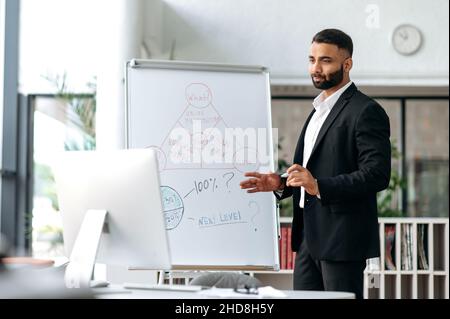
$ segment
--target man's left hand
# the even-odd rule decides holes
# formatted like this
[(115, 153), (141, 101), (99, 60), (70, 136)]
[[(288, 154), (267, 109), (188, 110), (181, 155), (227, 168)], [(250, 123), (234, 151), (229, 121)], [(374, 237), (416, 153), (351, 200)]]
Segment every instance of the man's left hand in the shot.
[(319, 194), (319, 190), (318, 185), (316, 180), (308, 170), (300, 165), (294, 164), (286, 171), (289, 175), (286, 184), (287, 186), (296, 187), (304, 187), (306, 192), (311, 195), (315, 196)]

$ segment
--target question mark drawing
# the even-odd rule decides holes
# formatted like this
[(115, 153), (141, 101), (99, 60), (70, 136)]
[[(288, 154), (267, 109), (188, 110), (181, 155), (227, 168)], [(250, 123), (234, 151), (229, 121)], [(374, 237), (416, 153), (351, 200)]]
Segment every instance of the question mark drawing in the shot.
[(227, 190), (229, 187), (229, 183), (233, 178), (235, 175), (233, 172), (230, 172), (225, 174), (224, 173), (223, 178), (225, 178), (225, 176), (230, 175), (232, 176), (226, 181)]
[(255, 206), (256, 208), (256, 213), (252, 216), (251, 221), (252, 223), (255, 227), (254, 231), (256, 232), (258, 230), (255, 225), (254, 222), (255, 217), (260, 213), (260, 207), (258, 203), (254, 201), (250, 201), (249, 203), (249, 207)]

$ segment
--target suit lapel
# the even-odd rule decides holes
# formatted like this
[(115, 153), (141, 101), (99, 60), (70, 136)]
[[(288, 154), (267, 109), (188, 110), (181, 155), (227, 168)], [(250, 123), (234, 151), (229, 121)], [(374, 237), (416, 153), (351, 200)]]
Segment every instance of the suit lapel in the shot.
[(352, 83), (350, 87), (344, 92), (333, 107), (330, 113), (327, 117), (322, 126), (320, 130), (312, 151), (310, 157), (311, 158), (332, 124), (343, 109), (347, 104), (349, 100), (357, 90), (356, 86)]
[(315, 112), (314, 108), (309, 115), (303, 127), (300, 135), (298, 141), (296, 149), (294, 156), (294, 163), (302, 165), (303, 160), (304, 140), (305, 135), (307, 127), (312, 117)]

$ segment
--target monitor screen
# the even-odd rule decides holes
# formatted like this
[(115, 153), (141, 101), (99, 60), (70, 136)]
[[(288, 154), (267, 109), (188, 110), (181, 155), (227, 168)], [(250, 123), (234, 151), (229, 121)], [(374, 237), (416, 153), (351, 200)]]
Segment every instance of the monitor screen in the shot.
[[(101, 235), (96, 258), (96, 262), (112, 265), (126, 266), (134, 268), (156, 269), (160, 270), (171, 269), (169, 246), (162, 206), (157, 160), (154, 151), (147, 149), (135, 149), (131, 150), (64, 152), (56, 161), (54, 168), (59, 205), (62, 216), (64, 244), (67, 256), (70, 256), (79, 232), (88, 210), (106, 211), (106, 221)], [(84, 241), (79, 240), (79, 245), (84, 245), (86, 250), (96, 244), (85, 236)], [(82, 229), (89, 231), (89, 224)]]

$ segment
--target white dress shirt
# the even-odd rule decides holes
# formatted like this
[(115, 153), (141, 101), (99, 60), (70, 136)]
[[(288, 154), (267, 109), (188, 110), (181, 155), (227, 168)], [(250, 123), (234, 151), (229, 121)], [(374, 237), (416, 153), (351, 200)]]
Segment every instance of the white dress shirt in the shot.
[[(313, 100), (313, 105), (316, 110), (311, 119), (306, 130), (304, 140), (303, 161), (302, 166), (306, 168), (307, 164), (321, 128), (323, 124), (326, 119), (339, 98), (342, 94), (352, 83), (351, 81), (330, 96), (325, 99), (324, 92), (322, 92)], [(304, 208), (305, 189), (301, 186), (301, 198), (299, 204), (301, 208)]]

